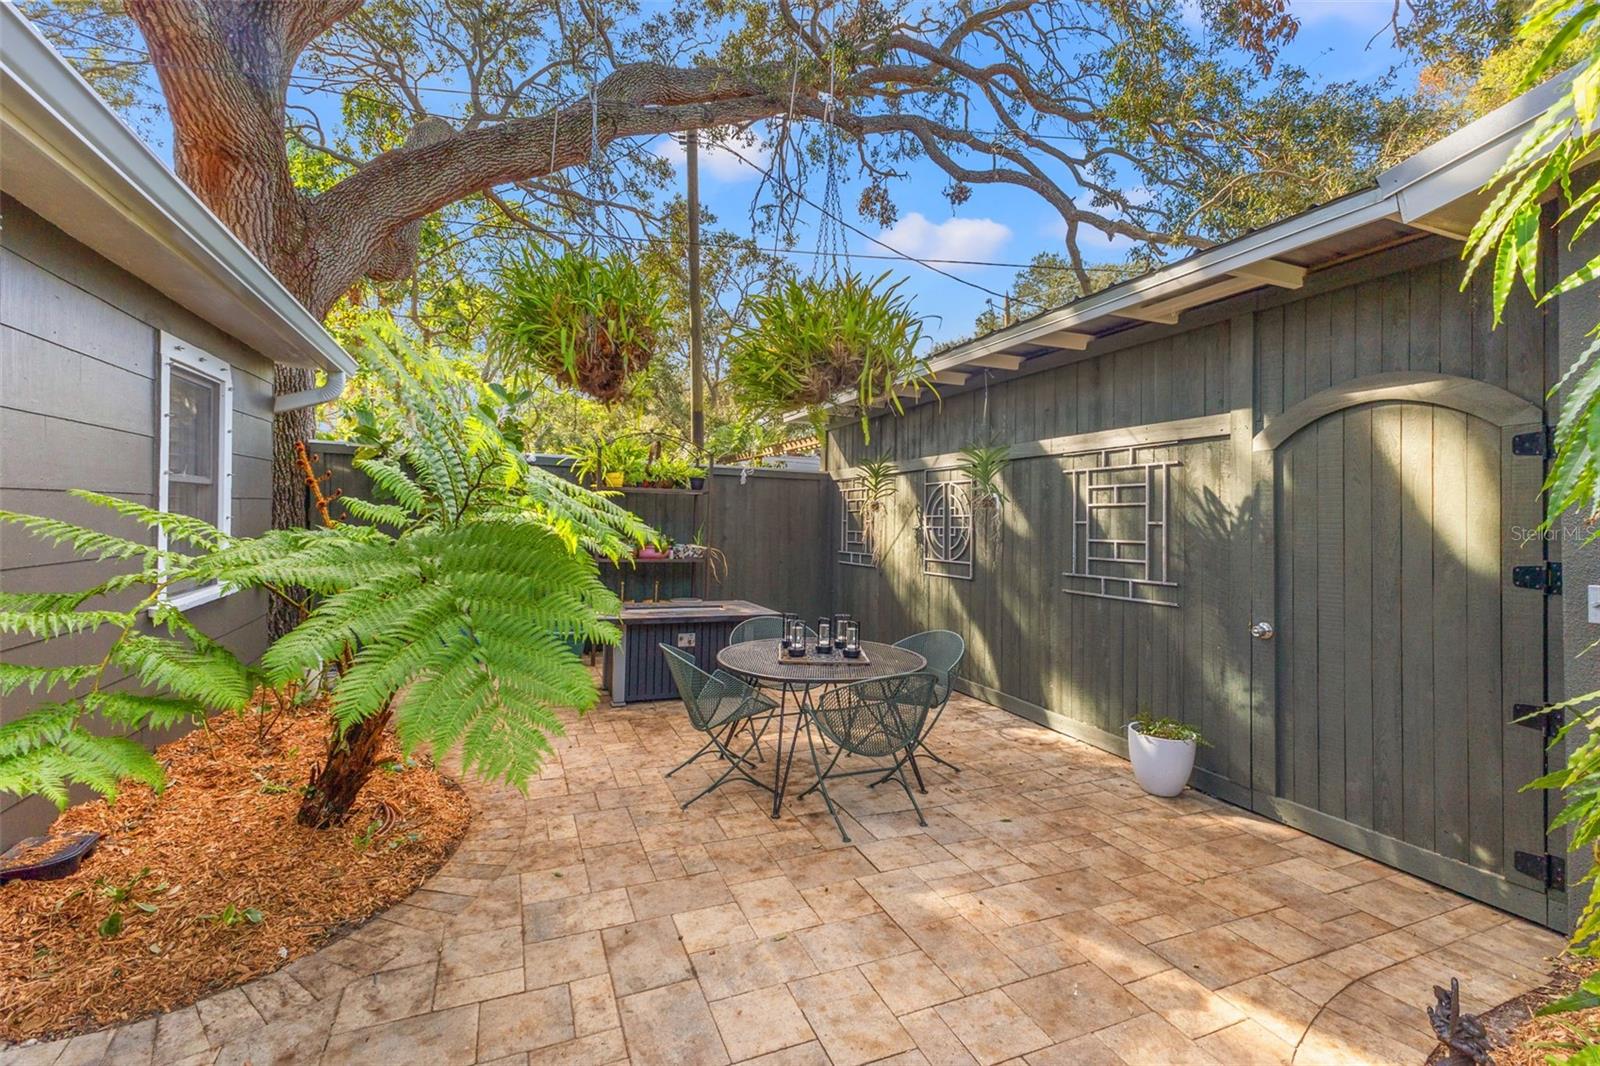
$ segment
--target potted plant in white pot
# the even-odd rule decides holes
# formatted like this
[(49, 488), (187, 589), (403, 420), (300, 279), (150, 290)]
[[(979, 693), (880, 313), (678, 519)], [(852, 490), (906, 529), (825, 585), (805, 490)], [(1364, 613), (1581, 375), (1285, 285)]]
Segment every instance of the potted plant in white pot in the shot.
[(1207, 743), (1198, 730), (1178, 720), (1168, 717), (1155, 717), (1147, 710), (1142, 710), (1126, 727), (1129, 754), (1136, 780), (1147, 793), (1163, 797), (1174, 797), (1182, 792), (1191, 774), (1198, 745)]

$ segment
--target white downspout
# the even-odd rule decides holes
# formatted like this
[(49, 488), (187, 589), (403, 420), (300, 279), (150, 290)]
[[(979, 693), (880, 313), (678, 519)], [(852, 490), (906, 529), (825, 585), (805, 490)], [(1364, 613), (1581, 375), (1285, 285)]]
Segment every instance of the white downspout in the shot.
[(323, 386), (287, 394), (276, 396), (273, 403), (273, 410), (275, 414), (295, 411), (335, 400), (342, 394), (347, 382), (347, 375), (345, 371), (337, 369), (329, 369)]

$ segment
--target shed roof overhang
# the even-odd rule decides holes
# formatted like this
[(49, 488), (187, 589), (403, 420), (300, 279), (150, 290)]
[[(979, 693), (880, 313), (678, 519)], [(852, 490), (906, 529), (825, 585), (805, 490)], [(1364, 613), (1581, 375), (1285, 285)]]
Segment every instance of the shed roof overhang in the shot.
[[(1022, 372), (1031, 360), (1064, 351), (1091, 353), (1096, 342), (1144, 323), (1177, 324), (1185, 311), (1255, 290), (1300, 288), (1307, 272), (1434, 233), (1464, 241), (1486, 202), (1482, 189), (1543, 111), (1566, 90), (1572, 71), (1522, 95), (1380, 174), (1371, 186), (1060, 307), (1041, 313), (931, 355), (927, 365), (936, 388), (963, 386), (977, 371)], [(842, 407), (850, 401), (843, 393), (835, 401)], [(786, 416), (791, 422), (805, 416), (797, 411)], [(916, 390), (901, 389), (901, 396), (917, 396)]]
[(355, 362), (314, 317), (98, 96), (10, 3), (0, 6), (0, 189), (77, 240), (272, 361), (346, 374), (356, 370)]

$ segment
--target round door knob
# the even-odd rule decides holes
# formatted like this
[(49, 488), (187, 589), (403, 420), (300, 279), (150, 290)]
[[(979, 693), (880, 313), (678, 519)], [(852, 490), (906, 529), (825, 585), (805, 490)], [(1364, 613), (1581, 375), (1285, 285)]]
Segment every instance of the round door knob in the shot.
[(1259, 621), (1252, 624), (1249, 631), (1252, 637), (1259, 640), (1271, 640), (1275, 635), (1275, 627), (1269, 622), (1263, 621)]

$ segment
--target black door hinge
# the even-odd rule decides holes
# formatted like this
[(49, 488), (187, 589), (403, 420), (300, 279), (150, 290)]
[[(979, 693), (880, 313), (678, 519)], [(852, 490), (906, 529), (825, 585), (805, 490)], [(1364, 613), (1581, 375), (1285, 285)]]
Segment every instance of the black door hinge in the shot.
[(1541, 429), (1513, 435), (1511, 449), (1514, 456), (1535, 456), (1543, 458), (1552, 458), (1555, 453), (1555, 433), (1553, 427), (1545, 427)]
[(1562, 563), (1552, 561), (1540, 564), (1513, 567), (1512, 572), (1512, 583), (1516, 588), (1544, 590), (1548, 595), (1558, 595), (1562, 593)]
[(1517, 872), (1536, 880), (1542, 881), (1548, 890), (1564, 890), (1566, 886), (1566, 863), (1564, 857), (1543, 853), (1530, 853), (1516, 850), (1514, 854), (1514, 867)]
[(1553, 737), (1561, 728), (1564, 723), (1564, 716), (1562, 710), (1552, 709), (1542, 705), (1522, 704), (1513, 704), (1511, 718), (1513, 723), (1527, 728), (1538, 729), (1547, 737)]

